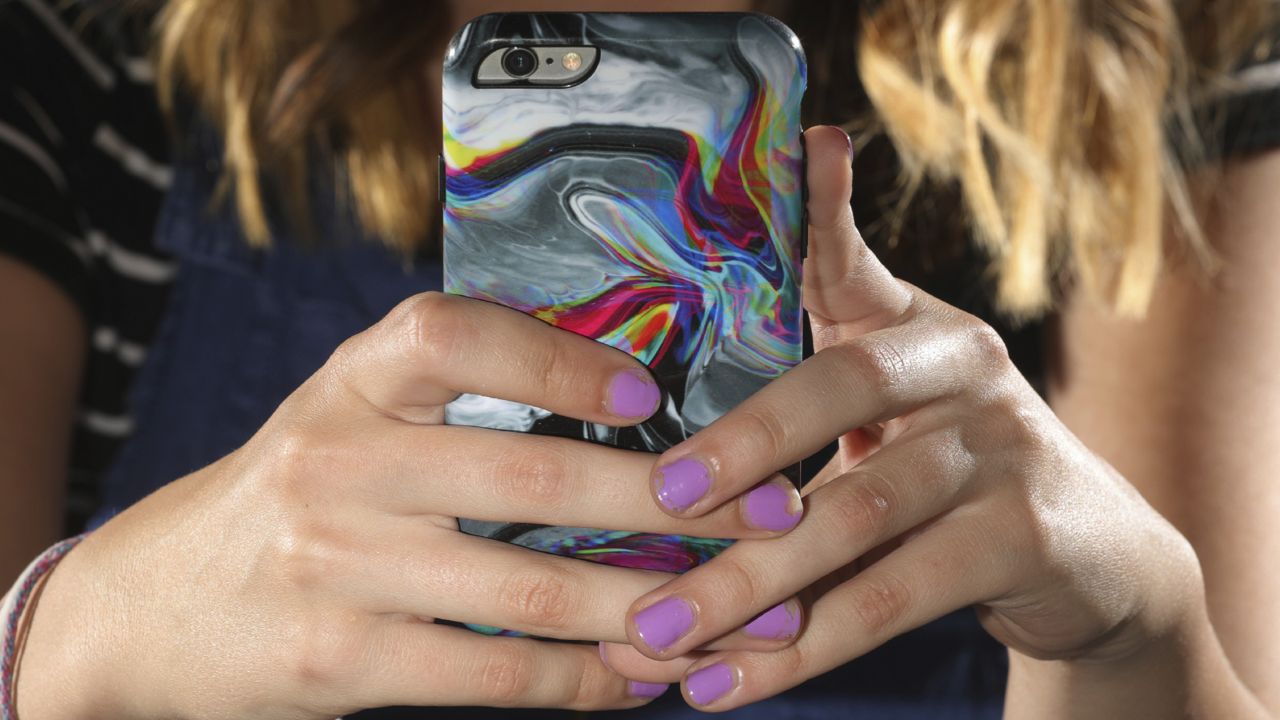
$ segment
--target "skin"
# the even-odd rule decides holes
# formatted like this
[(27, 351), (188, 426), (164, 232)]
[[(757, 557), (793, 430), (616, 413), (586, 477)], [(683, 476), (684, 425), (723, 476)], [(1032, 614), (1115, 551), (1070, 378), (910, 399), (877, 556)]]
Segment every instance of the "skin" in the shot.
[(0, 491), (7, 500), (0, 504), (0, 585), (10, 586), (33, 557), (60, 538), (71, 432), (87, 341), (81, 314), (65, 293), (40, 273), (23, 264), (0, 255), (0, 347), (18, 350), (0, 353), (0, 398), (4, 398), (4, 410), (0, 417)]
[[(627, 680), (606, 670), (594, 646), (491, 637), (429, 622), (435, 618), (485, 624), (568, 640), (625, 640), (619, 619), (632, 599), (670, 579), (670, 575), (579, 562), (459, 533), (455, 517), (668, 532), (691, 528), (649, 504), (643, 482), (654, 456), (561, 439), (443, 425), (443, 406), (463, 391), (545, 407), (567, 416), (620, 427), (642, 419), (613, 413), (612, 383), (619, 373), (649, 378), (642, 365), (625, 354), (491, 303), (431, 293), (408, 299), (376, 326), (344, 343), (321, 369), (286, 400), (253, 439), (227, 457), (163, 488), (104, 525), (64, 559), (45, 585), (19, 675), (18, 709), (21, 717), (230, 717), (331, 718), (363, 708), (390, 705), (548, 706), (587, 709), (635, 707), (649, 700), (631, 696)], [(705, 537), (760, 537), (775, 534), (747, 529), (740, 509), (729, 507), (692, 524)], [(725, 646), (761, 646), (746, 637)]]
[[(1214, 469), (1217, 439), (1250, 458), (1264, 457), (1265, 435), (1232, 433), (1230, 422), (1169, 443), (1142, 440), (1177, 422), (1164, 412), (1097, 431), (1109, 444), (1091, 452), (1018, 378), (988, 327), (889, 277), (862, 245), (848, 211), (848, 163), (843, 136), (829, 128), (809, 131), (811, 246), (806, 294), (823, 352), (741, 409), (659, 461), (702, 453), (717, 470), (710, 499), (673, 518), (650, 498), (653, 458), (535, 439), (492, 438), (438, 426), (440, 404), (457, 391), (474, 390), (616, 425), (636, 420), (607, 414), (608, 378), (635, 365), (624, 355), (572, 340), (517, 314), (432, 295), (413, 299), (345, 346), (236, 453), (161, 490), (111, 521), (63, 560), (45, 587), (18, 675), (21, 717), (331, 717), (364, 707), (387, 704), (624, 707), (643, 704), (591, 648), (478, 635), (421, 621), (435, 617), (481, 622), (562, 638), (604, 640), (607, 665), (624, 676), (665, 682), (720, 661), (734, 666), (735, 689), (705, 710), (725, 710), (784, 690), (950, 608), (979, 603), (986, 628), (1011, 647), (1010, 717), (1260, 716), (1276, 628), (1262, 613), (1273, 592), (1243, 588), (1263, 574), (1259, 560), (1277, 540), (1261, 519), (1276, 496), (1263, 465), (1237, 477), (1230, 463), (1206, 479), (1245, 480), (1241, 503), (1187, 503), (1181, 520), (1201, 555), (1098, 454), (1127, 472), (1174, 446)], [(533, 557), (457, 534), (457, 515), (753, 538), (682, 578)], [(798, 453), (841, 434), (843, 453), (806, 491), (806, 516), (790, 535), (766, 540), (743, 523), (741, 494)], [(1144, 379), (1171, 359), (1137, 344), (1096, 363), (1111, 374), (1075, 372), (1055, 390), (1055, 403), (1078, 430), (1119, 408), (1154, 403)], [(1278, 332), (1260, 321), (1214, 337), (1221, 351), (1191, 353), (1164, 393), (1181, 393), (1203, 376), (1222, 380)], [(629, 614), (675, 592), (695, 598), (697, 626), (666, 653), (651, 653), (635, 634)], [(1280, 222), (1260, 188), (1265, 175), (1246, 175), (1223, 217), (1246, 245)], [(791, 597), (804, 608), (800, 633), (770, 641), (737, 630), (755, 614)], [(1238, 308), (1238, 295), (1212, 303), (1185, 302), (1182, 315), (1151, 320), (1208, 332)], [(1063, 345), (1085, 357), (1097, 352), (1089, 313), (1072, 305), (1063, 323)], [(1139, 482), (1158, 509), (1181, 493), (1186, 461)], [(1213, 624), (1236, 597), (1251, 614), (1220, 642)], [(1258, 276), (1238, 292), (1262, 311), (1276, 284)], [(1212, 544), (1215, 533), (1241, 516), (1248, 519), (1240, 545)], [(1239, 381), (1233, 387), (1263, 408), (1275, 386)], [(49, 413), (39, 430), (64, 433), (70, 414)], [(1199, 337), (1164, 327), (1176, 349)], [(503, 480), (531, 474), (542, 481), (528, 487)], [(614, 479), (581, 487), (584, 473)], [(468, 474), (467, 494), (456, 493), (458, 472)]]
[[(1015, 370), (995, 332), (977, 320), (892, 277), (863, 245), (848, 206), (851, 183), (847, 138), (835, 127), (809, 130), (810, 256), (806, 262), (805, 302), (814, 328), (816, 355), (659, 459), (655, 467), (654, 488), (666, 463), (694, 458), (710, 469), (713, 483), (705, 498), (676, 516), (698, 517), (839, 436), (842, 450), (805, 490), (806, 515), (784, 538), (739, 542), (716, 558), (635, 601), (628, 619), (629, 646), (606, 647), (611, 668), (657, 682), (682, 677), (686, 700), (708, 711), (723, 711), (768, 697), (863, 654), (891, 638), (961, 607), (976, 606), (984, 628), (1011, 650), (1008, 717), (1267, 717), (1275, 707), (1265, 663), (1273, 651), (1257, 638), (1278, 635), (1263, 596), (1252, 595), (1253, 639), (1236, 638), (1238, 675), (1211, 625), (1205, 577), (1192, 544), (1101, 456), (1087, 448)], [(1061, 406), (1090, 399), (1064, 414), (1080, 423), (1116, 405), (1140, 406), (1133, 389), (1106, 403), (1106, 382), (1081, 390), (1079, 375), (1129, 376), (1127, 356), (1163, 357), (1139, 338), (1095, 356), (1090, 345), (1066, 353), (1071, 376), (1054, 391)], [(1243, 581), (1271, 582), (1261, 553), (1242, 560), (1242, 548), (1275, 547), (1278, 533), (1267, 525), (1278, 498), (1272, 475), (1260, 468), (1232, 492), (1256, 492), (1257, 510), (1224, 504), (1218, 519), (1240, 518), (1239, 544), (1224, 552), (1217, 536), (1207, 542), (1212, 556), (1246, 573)], [(793, 595), (807, 614), (802, 632), (782, 639), (787, 646), (773, 651), (733, 650), (684, 656)], [(687, 601), (696, 618), (686, 634), (666, 648), (649, 647), (636, 624), (636, 613), (671, 596)], [(1278, 388), (1272, 368), (1259, 365), (1262, 379), (1223, 357), (1217, 379), (1230, 394), (1262, 396), (1244, 403), (1244, 412), (1271, 413)], [(1265, 194), (1241, 189), (1240, 198), (1254, 201), (1239, 229), (1248, 238), (1274, 232), (1280, 218)], [(1245, 312), (1234, 331), (1206, 324), (1197, 328), (1267, 347), (1279, 333)], [(690, 691), (690, 677), (712, 666), (727, 667), (728, 691), (709, 700)], [(1280, 292), (1275, 273), (1244, 270), (1229, 274), (1231, 285), (1251, 294)], [(1276, 179), (1280, 154), (1232, 173), (1241, 184)], [(1151, 381), (1174, 397), (1193, 381), (1173, 368), (1158, 366), (1183, 383)], [(1158, 404), (1143, 419), (1168, 425), (1177, 421)], [(1136, 462), (1141, 456), (1113, 437), (1116, 459)], [(1130, 425), (1119, 420), (1097, 431), (1123, 436)], [(1077, 314), (1068, 313), (1064, 331), (1082, 333)], [(1147, 484), (1160, 490), (1160, 477), (1145, 475)], [(1163, 499), (1177, 503), (1176, 484)], [(1212, 597), (1233, 597), (1222, 585)], [(1206, 527), (1203, 515), (1187, 526)]]
[(1217, 634), (1243, 680), (1273, 712), (1280, 712), (1280, 624), (1273, 615), (1280, 584), (1273, 564), (1280, 555), (1280, 535), (1274, 522), (1280, 515), (1280, 447), (1273, 428), (1280, 427), (1280, 377), (1273, 359), (1280, 355), (1280, 336), (1270, 310), (1280, 304), (1280, 243), (1276, 243), (1280, 221), (1273, 189), (1280, 186), (1280, 153), (1273, 152), (1228, 166), (1219, 178), (1205, 178), (1217, 192), (1201, 213), (1222, 267), (1210, 279), (1194, 265), (1175, 262), (1158, 289), (1148, 319), (1123, 322), (1079, 298), (1061, 313), (1062, 362), (1049, 396), (1053, 408), (1082, 441), (1113, 464), (1193, 543), (1203, 567), (1208, 608)]

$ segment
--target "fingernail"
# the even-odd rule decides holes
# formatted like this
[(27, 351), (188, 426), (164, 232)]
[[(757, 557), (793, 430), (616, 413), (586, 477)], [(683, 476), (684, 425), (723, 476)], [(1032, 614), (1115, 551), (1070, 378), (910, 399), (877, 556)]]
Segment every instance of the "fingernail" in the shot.
[(648, 418), (656, 412), (660, 399), (660, 391), (655, 382), (645, 373), (633, 370), (625, 370), (616, 374), (610, 384), (608, 392), (608, 410), (619, 416), (631, 418)]
[(703, 464), (690, 458), (682, 458), (658, 469), (655, 480), (657, 498), (667, 508), (676, 511), (682, 511), (693, 505), (707, 493), (711, 483), (708, 471)]
[(611, 670), (613, 669), (609, 664), (606, 654), (606, 649), (603, 641), (599, 641), (598, 645), (599, 657), (604, 665)]
[(851, 162), (853, 160), (854, 154), (852, 139), (849, 133), (843, 127), (831, 125), (830, 127), (840, 132), (846, 141), (847, 149), (847, 154)]
[(628, 690), (629, 694), (635, 697), (646, 698), (655, 698), (664, 694), (669, 687), (669, 684), (661, 683), (654, 683), (635, 681), (629, 681), (628, 686)]
[(754, 637), (772, 639), (784, 639), (792, 637), (798, 633), (801, 622), (801, 615), (797, 608), (791, 607), (789, 603), (784, 602), (762, 613), (744, 627), (744, 633)]
[(801, 519), (802, 509), (796, 493), (790, 492), (776, 482), (769, 482), (750, 491), (745, 498), (745, 514), (747, 522), (756, 528), (773, 531), (783, 531), (792, 529)]
[(718, 663), (698, 670), (686, 677), (686, 686), (692, 700), (700, 705), (707, 705), (725, 696), (734, 686), (734, 675), (732, 670), (727, 664)]
[(662, 652), (668, 648), (691, 628), (694, 618), (692, 609), (688, 603), (678, 597), (673, 596), (658, 602), (635, 614), (633, 621), (638, 635), (653, 651)]

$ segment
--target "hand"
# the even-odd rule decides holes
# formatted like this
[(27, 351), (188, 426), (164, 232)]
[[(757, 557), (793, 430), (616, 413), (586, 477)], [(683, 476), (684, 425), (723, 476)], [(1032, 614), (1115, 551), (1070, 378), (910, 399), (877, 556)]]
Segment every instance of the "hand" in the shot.
[(346, 342), (318, 372), (286, 400), (252, 440), (225, 458), (158, 491), (103, 526), (66, 557), (50, 578), (34, 614), (16, 693), (21, 717), (331, 718), (364, 708), (391, 705), (554, 706), (585, 709), (638, 707), (664, 688), (631, 684), (606, 669), (593, 646), (484, 635), (430, 622), (435, 618), (489, 625), (570, 640), (625, 640), (620, 620), (628, 604), (672, 576), (562, 558), (459, 533), (456, 517), (724, 537), (763, 537), (776, 533), (749, 529), (732, 502), (691, 525), (655, 509), (643, 486), (655, 456), (569, 440), (442, 425), (444, 405), (464, 391), (512, 400), (593, 422), (624, 426), (642, 420), (657, 407), (659, 391), (643, 366), (625, 354), (493, 304), (429, 293), (406, 301), (379, 324)]
[[(777, 539), (742, 541), (714, 559), (635, 601), (627, 617), (630, 646), (608, 645), (608, 663), (627, 676), (662, 682), (682, 676), (685, 698), (705, 710), (726, 710), (768, 697), (862, 655), (889, 639), (959, 608), (977, 604), (982, 625), (997, 639), (1024, 656), (1104, 663), (1126, 657), (1191, 613), (1201, 589), (1197, 562), (1189, 545), (1127, 482), (1071, 435), (1013, 367), (997, 334), (985, 324), (893, 278), (864, 245), (851, 217), (847, 136), (832, 127), (808, 131), (810, 254), (805, 266), (805, 302), (811, 318), (817, 353), (715, 423), (659, 458), (651, 481), (659, 506), (678, 517), (706, 517), (770, 475), (840, 437), (840, 452), (804, 490), (806, 513), (796, 529)], [(773, 651), (731, 651), (684, 656), (774, 607), (745, 630), (776, 637)], [(707, 488), (698, 500), (674, 509), (662, 503), (672, 486)]]

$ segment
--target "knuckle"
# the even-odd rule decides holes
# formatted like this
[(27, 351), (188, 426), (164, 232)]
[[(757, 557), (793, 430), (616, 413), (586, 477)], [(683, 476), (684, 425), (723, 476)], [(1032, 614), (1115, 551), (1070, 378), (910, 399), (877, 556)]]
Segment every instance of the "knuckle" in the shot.
[(907, 584), (892, 574), (882, 572), (872, 575), (864, 575), (854, 583), (850, 607), (856, 619), (865, 631), (874, 637), (883, 637), (893, 634), (894, 629), (907, 612), (911, 602), (910, 590)]
[(292, 408), (303, 414), (318, 416), (330, 414), (341, 405), (341, 400), (362, 395), (359, 382), (363, 369), (369, 365), (370, 346), (377, 332), (376, 326), (345, 339), (337, 346), (318, 370), (282, 403), (281, 409)]
[(796, 642), (769, 653), (766, 659), (770, 666), (767, 670), (776, 673), (778, 668), (783, 668), (794, 677), (808, 677), (812, 674), (813, 668), (817, 664), (805, 642)]
[(968, 440), (962, 422), (931, 431), (930, 436), (911, 449), (915, 459), (911, 466), (912, 482), (894, 486), (897, 507), (904, 507), (918, 503), (929, 503), (938, 498), (952, 499), (978, 475), (981, 459), (977, 456)]
[(1010, 358), (1006, 342), (996, 329), (987, 323), (969, 313), (958, 313), (960, 331), (962, 335), (962, 341), (983, 367), (1001, 367), (1010, 363)]
[(719, 573), (713, 581), (705, 584), (706, 587), (716, 587), (724, 607), (757, 607), (763, 603), (759, 601), (769, 586), (758, 568), (743, 562), (735, 557), (721, 556), (720, 561), (721, 565)]
[(560, 705), (566, 709), (589, 710), (607, 706), (618, 699), (616, 691), (617, 684), (614, 673), (601, 664), (588, 662), (584, 659), (579, 659), (574, 676), (578, 682), (570, 684), (568, 695)]
[(530, 692), (534, 681), (535, 659), (529, 650), (515, 643), (505, 643), (492, 649), (483, 659), (476, 677), (479, 684), (481, 694), (497, 706), (511, 706), (516, 704)]
[(545, 338), (538, 341), (531, 341), (526, 348), (524, 359), (524, 370), (528, 378), (549, 397), (556, 397), (572, 393), (573, 388), (569, 387), (571, 382), (576, 382), (580, 377), (579, 373), (572, 371), (572, 363), (560, 344)]
[(305, 513), (298, 517), (293, 518), (283, 530), (274, 536), (271, 553), (279, 575), (286, 587), (297, 593), (312, 594), (345, 574), (347, 551), (342, 538), (343, 534), (327, 527), (310, 513)]
[(496, 491), (502, 499), (516, 506), (531, 506), (537, 508), (557, 509), (565, 507), (570, 501), (571, 463), (564, 453), (548, 443), (532, 441), (525, 446), (506, 450), (496, 463), (493, 479)]
[(301, 637), (300, 648), (294, 655), (294, 674), (299, 684), (304, 688), (317, 690), (321, 689), (332, 692), (353, 683), (360, 673), (359, 669), (363, 662), (368, 649), (363, 633), (357, 631), (353, 618), (340, 617), (336, 618), (323, 618), (309, 623), (300, 633)]
[(322, 486), (331, 477), (345, 475), (336, 469), (343, 462), (342, 453), (323, 443), (318, 443), (313, 434), (287, 431), (277, 442), (275, 459), (261, 483), (268, 487), (257, 489), (258, 501), (275, 508), (275, 530), (266, 541), (266, 548), (277, 577), (288, 587), (301, 592), (312, 592), (340, 577), (349, 569), (353, 548), (351, 535), (335, 526), (330, 507), (332, 494)]
[(998, 442), (1008, 449), (1018, 454), (1021, 463), (1035, 462), (1034, 459), (1051, 450), (1051, 443), (1047, 435), (1046, 423), (1039, 413), (1024, 407), (1019, 403), (1011, 399), (1005, 399), (1000, 403), (1002, 407), (999, 411)]
[(840, 347), (843, 360), (854, 370), (860, 387), (867, 387), (882, 391), (891, 390), (901, 385), (908, 371), (908, 361), (897, 346), (885, 340), (861, 338)]
[(278, 467), (291, 470), (298, 469), (304, 470), (309, 468), (311, 456), (315, 444), (312, 434), (297, 425), (290, 425), (281, 429), (276, 436), (276, 441), (273, 449)]
[(270, 471), (264, 474), (272, 491), (281, 500), (293, 503), (305, 503), (308, 498), (316, 494), (316, 488), (331, 478), (348, 476), (344, 469), (349, 464), (346, 449), (336, 437), (315, 431), (308, 423), (299, 421), (283, 426), (273, 433), (270, 467)]
[(351, 376), (355, 368), (360, 366), (361, 347), (367, 335), (365, 331), (348, 338), (341, 342), (332, 352), (322, 368), (321, 375), (327, 379), (340, 381)]
[(287, 500), (295, 501), (305, 496), (316, 476), (314, 458), (315, 443), (311, 434), (296, 426), (283, 428), (276, 436), (272, 450), (273, 458), (272, 464), (274, 472), (268, 475), (275, 489)]
[(959, 434), (962, 444), (984, 454), (992, 454), (996, 457), (1011, 458), (1014, 464), (1023, 466), (1041, 459), (1041, 454), (1052, 452), (1054, 425), (1038, 397), (1033, 397), (1033, 391), (1023, 383), (1015, 371), (1009, 375), (1015, 381), (990, 383), (972, 395), (973, 406), (970, 420)]
[(398, 308), (394, 313), (403, 314), (406, 339), (414, 354), (426, 362), (443, 364), (449, 362), (458, 340), (465, 333), (459, 313), (457, 301), (440, 292), (428, 292), (417, 295), (402, 303), (403, 310)]
[(575, 584), (568, 571), (546, 563), (541, 563), (528, 570), (515, 573), (505, 580), (499, 591), (499, 601), (502, 607), (524, 629), (545, 634), (558, 634), (563, 632), (577, 611), (573, 598), (577, 596), (572, 589)]
[(750, 442), (754, 454), (763, 448), (766, 457), (770, 459), (769, 467), (773, 465), (772, 459), (779, 458), (786, 454), (788, 446), (788, 433), (785, 422), (777, 414), (757, 408), (752, 405), (743, 405), (739, 411), (739, 419), (745, 426), (743, 432), (737, 433), (738, 437)]
[(868, 470), (855, 470), (852, 477), (838, 485), (840, 494), (833, 505), (837, 510), (836, 516), (839, 527), (834, 529), (838, 536), (855, 542), (868, 540), (881, 537), (891, 530), (898, 508), (897, 498), (893, 483), (879, 473)]

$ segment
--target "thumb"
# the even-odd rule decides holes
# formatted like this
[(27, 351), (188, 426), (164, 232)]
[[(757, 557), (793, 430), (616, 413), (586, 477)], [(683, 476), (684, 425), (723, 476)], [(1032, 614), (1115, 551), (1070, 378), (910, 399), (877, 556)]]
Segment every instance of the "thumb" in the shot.
[(816, 126), (804, 134), (807, 159), (808, 206), (808, 254), (804, 266), (804, 304), (810, 314), (818, 349), (831, 342), (831, 332), (823, 330), (837, 325), (853, 334), (863, 334), (892, 324), (909, 308), (913, 296), (909, 288), (896, 280), (867, 247), (856, 226), (850, 205), (852, 182), (852, 146), (848, 135), (836, 126)]

